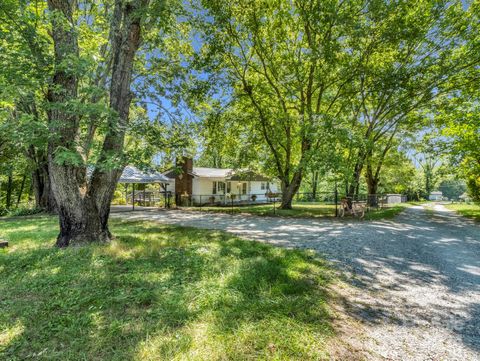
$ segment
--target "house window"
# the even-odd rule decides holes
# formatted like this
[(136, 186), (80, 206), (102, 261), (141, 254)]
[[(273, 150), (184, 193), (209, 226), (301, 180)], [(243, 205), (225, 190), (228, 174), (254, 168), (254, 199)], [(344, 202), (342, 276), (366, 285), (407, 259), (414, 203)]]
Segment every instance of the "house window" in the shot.
[(261, 182), (261, 190), (266, 190), (266, 183), (265, 182)]
[(217, 194), (217, 182), (214, 181), (213, 184), (212, 190), (212, 194)]
[(245, 194), (243, 195), (247, 194), (247, 183), (242, 183), (242, 194)]
[(218, 188), (217, 186), (218, 192), (218, 193), (222, 194), (225, 193), (225, 182), (218, 182)]
[(230, 195), (231, 191), (231, 182), (227, 182), (226, 186), (227, 188), (227, 193), (229, 193)]

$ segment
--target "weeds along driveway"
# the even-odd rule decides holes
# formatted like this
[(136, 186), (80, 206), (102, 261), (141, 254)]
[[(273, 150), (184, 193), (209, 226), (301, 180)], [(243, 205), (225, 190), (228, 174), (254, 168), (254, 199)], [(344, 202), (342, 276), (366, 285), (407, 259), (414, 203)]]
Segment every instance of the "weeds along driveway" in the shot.
[(185, 226), (224, 230), (248, 239), (264, 242), (284, 247), (314, 249), (335, 264), (345, 272), (352, 286), (342, 294), (345, 310), (354, 317), (360, 320), (366, 329), (363, 347), (369, 351), (372, 359), (417, 360), (480, 360), (480, 225), (459, 216), (437, 204), (433, 209), (426, 210), (419, 206), (409, 208), (392, 220), (375, 221), (298, 219), (176, 211), (143, 211), (115, 213), (111, 216), (129, 219), (145, 219)]

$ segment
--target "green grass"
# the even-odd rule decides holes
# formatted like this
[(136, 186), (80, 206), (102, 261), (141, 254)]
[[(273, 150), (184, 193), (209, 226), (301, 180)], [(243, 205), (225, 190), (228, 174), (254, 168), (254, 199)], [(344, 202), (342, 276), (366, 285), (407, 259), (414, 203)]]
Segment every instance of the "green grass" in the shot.
[(390, 205), (389, 207), (381, 208), (376, 210), (372, 210), (366, 213), (365, 214), (365, 220), (372, 220), (391, 219), (398, 215), (402, 212), (407, 208), (408, 208), (412, 205), (407, 203), (401, 203), (403, 204), (398, 204)]
[(287, 250), (242, 240), (222, 232), (177, 227), (144, 222), (113, 221), (112, 230), (117, 237), (112, 243), (60, 250), (52, 247), (58, 228), (56, 219), (46, 216), (38, 216), (27, 219), (0, 220), (0, 237), (10, 241), (10, 247), (0, 251), (0, 360), (255, 360), (259, 359), (292, 360), (328, 359), (327, 344), (335, 338), (331, 316), (331, 299), (327, 290), (338, 279), (323, 260), (308, 252)]
[(243, 213), (264, 216), (302, 217), (314, 218), (321, 217), (331, 217), (335, 216), (335, 205), (301, 202), (297, 202), (293, 204), (293, 209), (279, 209), (278, 207), (280, 204), (276, 202), (275, 209), (273, 204), (264, 204), (240, 206), (231, 207), (227, 206), (223, 207), (215, 206), (191, 207), (185, 209), (191, 210), (227, 213)]
[[(243, 206), (225, 207), (212, 206), (196, 207), (183, 208), (189, 210), (202, 211), (226, 213), (242, 213), (263, 216), (276, 216), (287, 217), (310, 218), (316, 218), (335, 217), (335, 205), (304, 202), (294, 202), (292, 206), (293, 208), (288, 210), (278, 209), (278, 204), (277, 204), (274, 213), (273, 204), (264, 204)], [(375, 220), (392, 218), (402, 212), (405, 208), (410, 206), (410, 204), (405, 203), (403, 204), (398, 204), (379, 209), (372, 209), (368, 212), (365, 213), (365, 220)], [(346, 216), (347, 220), (351, 218), (351, 216)]]
[(463, 216), (474, 219), (474, 220), (479, 221), (480, 221), (480, 204), (473, 204), (457, 203), (453, 203), (455, 204), (450, 204), (444, 205), (448, 208), (454, 210)]

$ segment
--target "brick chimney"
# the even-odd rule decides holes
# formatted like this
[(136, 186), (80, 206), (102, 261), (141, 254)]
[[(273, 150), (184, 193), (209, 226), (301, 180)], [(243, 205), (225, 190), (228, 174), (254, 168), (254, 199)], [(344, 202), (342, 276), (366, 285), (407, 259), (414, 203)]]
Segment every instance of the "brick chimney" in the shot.
[(192, 184), (193, 176), (191, 175), (193, 171), (193, 159), (188, 157), (184, 157), (179, 160), (177, 158), (176, 164), (181, 170), (176, 174), (175, 179), (175, 192), (177, 196), (185, 194), (192, 195)]
[(181, 166), (182, 172), (186, 174), (187, 173), (192, 173), (193, 171), (193, 159), (188, 157), (183, 157), (181, 161), (180, 159), (180, 164), (177, 165)]

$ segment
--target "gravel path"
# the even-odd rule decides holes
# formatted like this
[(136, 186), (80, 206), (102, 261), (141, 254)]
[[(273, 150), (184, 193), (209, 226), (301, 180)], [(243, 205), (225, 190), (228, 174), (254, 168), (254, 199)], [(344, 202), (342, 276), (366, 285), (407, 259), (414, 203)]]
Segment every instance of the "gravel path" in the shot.
[(371, 359), (406, 360), (480, 360), (480, 225), (456, 215), (441, 205), (435, 205), (432, 210), (412, 206), (393, 220), (375, 221), (369, 222), (281, 218), (175, 211), (142, 211), (123, 213), (115, 213), (111, 216), (132, 219), (146, 219), (179, 225), (224, 230), (248, 239), (265, 242), (285, 247), (314, 249), (336, 264), (348, 274), (352, 285), (345, 297), (345, 310), (363, 323), (368, 337), (362, 342)]

